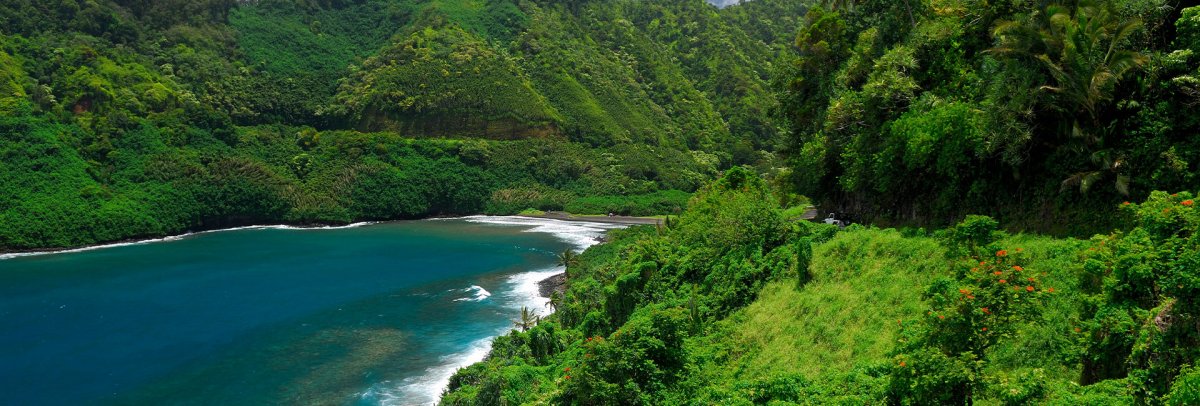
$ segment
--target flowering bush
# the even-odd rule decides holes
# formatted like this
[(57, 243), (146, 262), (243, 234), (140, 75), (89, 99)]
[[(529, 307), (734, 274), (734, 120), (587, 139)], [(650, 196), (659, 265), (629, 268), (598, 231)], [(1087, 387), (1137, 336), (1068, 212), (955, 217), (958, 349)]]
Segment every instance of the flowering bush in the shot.
[(997, 234), (995, 221), (983, 216), (972, 216), (951, 230), (951, 238), (944, 239), (949, 249), (968, 254), (962, 261), (962, 268), (955, 279), (943, 278), (935, 282), (924, 294), (931, 307), (914, 328), (907, 328), (893, 369), (892, 398), (902, 403), (924, 404), (933, 403), (965, 403), (970, 401), (986, 361), (986, 351), (1002, 338), (1011, 335), (1017, 326), (1035, 320), (1040, 313), (1043, 296), (1053, 294), (1053, 288), (1044, 286), (1034, 272), (1025, 268), (1026, 254), (1022, 248), (991, 247)]

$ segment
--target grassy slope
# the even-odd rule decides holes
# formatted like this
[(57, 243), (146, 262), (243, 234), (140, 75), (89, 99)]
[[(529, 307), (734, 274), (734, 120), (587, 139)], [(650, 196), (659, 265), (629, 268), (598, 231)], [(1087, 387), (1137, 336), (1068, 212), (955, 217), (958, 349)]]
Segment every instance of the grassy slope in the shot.
[[(775, 282), (765, 287), (755, 302), (726, 319), (721, 326), (735, 347), (747, 350), (721, 366), (729, 379), (754, 379), (782, 373), (798, 373), (810, 379), (886, 361), (903, 324), (914, 322), (927, 307), (920, 297), (932, 279), (951, 274), (943, 250), (932, 237), (904, 237), (896, 230), (863, 229), (843, 233), (829, 242), (815, 247), (812, 266), (813, 280), (798, 291), (790, 281)], [(1080, 270), (1077, 259), (1085, 243), (1077, 240), (1025, 235), (1017, 235), (1002, 241), (1005, 246), (1020, 247), (1029, 252), (1032, 261), (1025, 267), (1058, 291), (1048, 300), (1042, 322), (1024, 326), (1018, 336), (995, 349), (996, 370), (1026, 367), (1045, 368), (1053, 378), (1070, 380), (1077, 379), (1077, 367), (1060, 359), (1074, 332), (1082, 299), (1077, 287)]]
[[(798, 288), (795, 279), (785, 278), (766, 284), (753, 302), (706, 327), (705, 333), (685, 339), (686, 367), (676, 372), (685, 379), (667, 387), (659, 402), (741, 404), (750, 399), (766, 399), (759, 389), (773, 387), (765, 382), (791, 382), (783, 393), (807, 393), (811, 402), (883, 402), (887, 377), (878, 375), (889, 368), (904, 326), (918, 324), (928, 306), (921, 297), (936, 279), (953, 275), (943, 247), (934, 237), (905, 235), (894, 229), (853, 227), (814, 247), (810, 281)], [(1040, 319), (1020, 327), (991, 350), (985, 378), (989, 390), (1002, 390), (1018, 377), (1033, 376), (1052, 388), (1045, 399), (1054, 402), (1078, 402), (1089, 391), (1106, 391), (1119, 396), (1122, 391), (1111, 385), (1083, 388), (1071, 385), (1079, 379), (1078, 344), (1083, 337), (1075, 331), (1086, 296), (1079, 291), (1080, 254), (1090, 243), (1086, 241), (1017, 234), (999, 241), (1002, 247), (1021, 249), (1029, 255), (1025, 271), (1056, 291), (1046, 299)], [(467, 377), (495, 368), (513, 388), (548, 385), (526, 395), (502, 395), (510, 400), (553, 403), (573, 390), (561, 376), (565, 367), (582, 370), (579, 351), (590, 347), (570, 332), (566, 351), (541, 363), (511, 350), (507, 341), (495, 360), (472, 367)], [(612, 263), (634, 240), (621, 233), (614, 242), (585, 252), (582, 263), (573, 270), (574, 278), (611, 280)], [(455, 391), (450, 404), (463, 404), (463, 398), (487, 399), (473, 385)], [(976, 398), (983, 403), (998, 402), (1001, 396), (989, 392)]]

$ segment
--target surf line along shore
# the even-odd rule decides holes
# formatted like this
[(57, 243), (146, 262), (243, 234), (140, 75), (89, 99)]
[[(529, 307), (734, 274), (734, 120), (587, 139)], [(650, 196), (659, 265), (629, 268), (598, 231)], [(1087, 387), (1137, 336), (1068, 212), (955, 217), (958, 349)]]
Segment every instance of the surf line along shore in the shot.
[[(551, 211), (540, 214), (515, 216), (518, 218), (523, 217), (535, 219), (555, 220), (567, 222), (592, 223), (600, 225), (605, 229), (622, 228), (635, 225), (659, 225), (663, 224), (663, 219), (652, 217), (589, 215), (573, 215), (568, 213)], [(566, 290), (566, 276), (565, 271), (551, 276), (538, 282), (539, 295), (544, 298), (549, 298), (555, 290), (561, 293)], [(602, 242), (602, 236), (596, 236), (593, 244)], [(581, 247), (580, 252), (588, 247)]]
[[(636, 225), (662, 225), (662, 219), (647, 217), (589, 215), (573, 215), (563, 212), (547, 212), (537, 215), (505, 216), (466, 216), (467, 221), (504, 225), (530, 226), (526, 232), (545, 233), (553, 235), (573, 245), (576, 252), (581, 252), (593, 245), (603, 242), (604, 233), (609, 230)], [(539, 297), (549, 298), (554, 291), (565, 291), (566, 277), (564, 270), (537, 282)]]

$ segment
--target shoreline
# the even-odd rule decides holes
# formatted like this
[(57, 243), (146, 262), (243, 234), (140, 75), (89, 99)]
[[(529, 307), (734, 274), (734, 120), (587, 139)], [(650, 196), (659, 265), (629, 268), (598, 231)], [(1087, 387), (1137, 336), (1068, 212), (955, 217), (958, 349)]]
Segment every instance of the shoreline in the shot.
[(661, 225), (664, 221), (658, 218), (650, 217), (620, 216), (592, 215), (576, 215), (563, 212), (550, 211), (539, 215), (515, 215), (518, 217), (525, 217), (541, 219), (549, 219), (567, 221), (586, 222), (607, 224), (628, 225)]
[(370, 221), (349, 223), (344, 225), (327, 225), (275, 224), (240, 226), (225, 228), (203, 229), (158, 237), (130, 238), (80, 246), (10, 250), (0, 249), (0, 261), (8, 259), (31, 256), (71, 253), (125, 246), (174, 241), (192, 236), (210, 233), (245, 230), (262, 229), (320, 230), (344, 229), (406, 220), (390, 220), (388, 221)]
[[(143, 244), (157, 242), (172, 241), (194, 235), (217, 232), (268, 228), (306, 230), (322, 230), (347, 228), (403, 221), (434, 220), (439, 219), (458, 219), (482, 216), (478, 214), (471, 215), (443, 216), (432, 216), (424, 218), (353, 222), (342, 225), (285, 223), (239, 226), (223, 228), (201, 228), (180, 233), (160, 236), (136, 237), (75, 246), (21, 249), (8, 249), (0, 248), (0, 260), (29, 256), (76, 252), (122, 246)], [(498, 217), (515, 217), (617, 225), (660, 225), (663, 221), (656, 218), (623, 216), (573, 215), (562, 212), (549, 212), (541, 215), (511, 215)]]
[(567, 283), (566, 272), (564, 271), (546, 278), (538, 282), (539, 295), (543, 298), (549, 300), (554, 292), (565, 293)]

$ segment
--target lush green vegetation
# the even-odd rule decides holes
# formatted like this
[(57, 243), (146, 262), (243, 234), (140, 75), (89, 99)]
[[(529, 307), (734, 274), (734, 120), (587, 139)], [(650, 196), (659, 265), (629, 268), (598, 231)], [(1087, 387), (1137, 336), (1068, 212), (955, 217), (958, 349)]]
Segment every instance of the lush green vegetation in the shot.
[(1200, 216), (1189, 193), (1154, 193), (1145, 203), (1123, 205), (1130, 229), (1086, 240), (1004, 233), (990, 217), (972, 216), (954, 227), (932, 233), (917, 229), (882, 229), (855, 225), (843, 230), (814, 223), (785, 221), (764, 181), (737, 167), (693, 197), (687, 210), (663, 226), (613, 231), (611, 241), (566, 260), (569, 288), (548, 303), (557, 311), (530, 328), (496, 339), (490, 358), (456, 373), (442, 404), (962, 404), (976, 402), (992, 404), (1190, 404), (1196, 402), (1194, 363), (1199, 359), (1195, 313), (1189, 306), (1200, 286), (1194, 262), (1200, 253)]
[(647, 215), (677, 212), (692, 191), (732, 164), (754, 164), (768, 171), (781, 133), (770, 113), (776, 104), (768, 84), (770, 68), (790, 40), (785, 36), (762, 38), (748, 33), (737, 20), (700, 0), (614, 3), (489, 0), (265, 0), (261, 1), (13, 0), (0, 9), (0, 162), (0, 251), (60, 247), (252, 223), (280, 222), (319, 224), (486, 212), (508, 214), (530, 209)]
[(865, 220), (946, 225), (968, 213), (992, 212), (1009, 227), (1077, 235), (1107, 231), (1116, 225), (1113, 206), (1124, 200), (1145, 198), (1151, 190), (1194, 188), (1197, 159), (1195, 103), (1197, 9), (1160, 1), (1113, 0), (1048, 2), (1018, 1), (998, 3), (964, 0), (906, 2), (851, 0), (831, 2), (808, 11), (796, 40), (796, 57), (789, 73), (781, 76), (781, 100), (794, 130), (789, 147), (793, 170), (789, 184), (818, 200), (825, 208), (852, 213)]
[[(472, 213), (510, 214), (562, 210), (578, 213), (669, 214), (662, 227), (613, 231), (612, 241), (576, 256), (564, 254), (570, 289), (552, 299), (555, 315), (497, 340), (490, 358), (455, 375), (444, 404), (782, 404), (791, 403), (1194, 404), (1200, 402), (1196, 297), (1200, 297), (1200, 223), (1191, 192), (1153, 192), (1196, 189), (1200, 90), (1200, 9), (1157, 0), (1045, 1), (756, 0), (719, 10), (700, 0), (201, 0), (9, 0), (0, 11), (0, 251), (62, 247), (253, 223), (329, 224)], [(865, 223), (923, 228), (830, 227), (797, 221), (810, 198), (824, 211), (846, 212)]]

